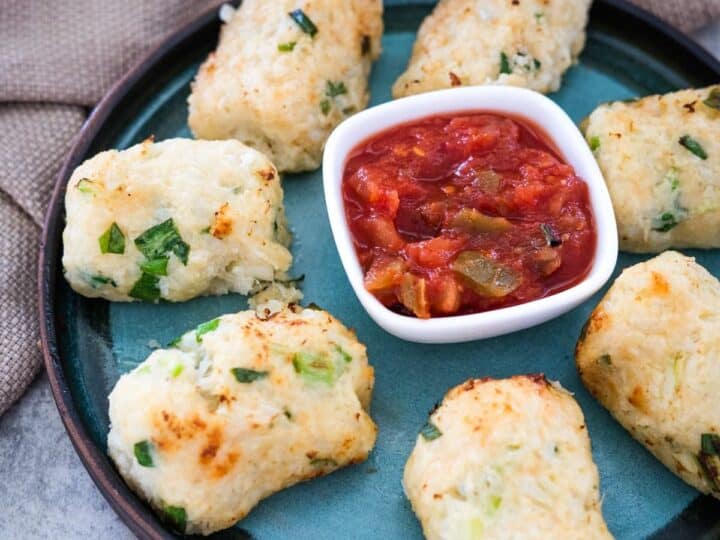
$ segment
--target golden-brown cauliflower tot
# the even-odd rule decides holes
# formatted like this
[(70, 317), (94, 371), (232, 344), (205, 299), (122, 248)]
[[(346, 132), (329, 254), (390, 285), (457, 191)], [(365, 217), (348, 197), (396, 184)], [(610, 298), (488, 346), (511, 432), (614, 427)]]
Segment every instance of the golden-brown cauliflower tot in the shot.
[(324, 145), (332, 129), (349, 115), (365, 108), (368, 102), (368, 77), (372, 62), (380, 55), (382, 29), (382, 0), (244, 0), (222, 31), (217, 49), (200, 68), (189, 99), (189, 125), (196, 138), (211, 139), (234, 138), (265, 153), (283, 173), (316, 169), (319, 165)]
[(338, 468), (365, 460), (376, 441), (376, 427), (368, 413), (374, 377), (365, 349), (353, 333), (324, 311), (291, 307), (262, 320), (252, 311), (223, 316), (186, 333), (173, 348), (155, 351), (136, 369), (120, 378), (109, 397), (111, 428), (108, 437), (108, 451), (125, 481), (140, 495), (147, 500), (173, 528), (188, 534), (207, 534), (230, 526), (249, 513), (259, 501), (277, 491), (301, 481), (328, 474)]
[(431, 415), (428, 424), (423, 428), (405, 468), (404, 488), (428, 540), (473, 540), (479, 538), (490, 540), (605, 540), (611, 538), (601, 513), (598, 471), (592, 459), (590, 444), (582, 412), (571, 395), (555, 383), (550, 383), (541, 375), (530, 375), (501, 380), (471, 380), (449, 391), (442, 403)]
[(293, 258), (287, 247), (290, 242), (283, 205), (283, 192), (277, 170), (263, 154), (236, 141), (197, 141), (186, 139), (171, 139), (154, 144), (151, 139), (127, 149), (102, 152), (81, 164), (73, 173), (67, 187), (65, 199), (67, 221), (63, 234), (63, 265), (67, 282), (81, 295), (116, 301), (184, 301), (200, 295), (253, 292), (262, 283), (285, 278)]
[(685, 90), (661, 96), (652, 96), (632, 102), (618, 102), (602, 105), (592, 113), (584, 125), (584, 131), (607, 182), (617, 218), (621, 250), (632, 252), (659, 252), (669, 248), (707, 248), (720, 247), (720, 102), (720, 86), (696, 90)]
[(700, 491), (720, 498), (720, 415), (720, 395), (718, 391), (720, 380), (720, 283), (693, 259), (674, 252), (667, 252), (651, 260), (626, 269), (616, 281), (593, 313), (577, 345), (576, 359), (581, 378), (589, 390), (631, 434), (672, 471)]
[(564, 72), (574, 63), (584, 47), (586, 27), (591, 0), (523, 0), (517, 3), (506, 0), (441, 0), (421, 25), (408, 67), (392, 87), (395, 98), (461, 85), (501, 84), (525, 87), (544, 93), (559, 89)]

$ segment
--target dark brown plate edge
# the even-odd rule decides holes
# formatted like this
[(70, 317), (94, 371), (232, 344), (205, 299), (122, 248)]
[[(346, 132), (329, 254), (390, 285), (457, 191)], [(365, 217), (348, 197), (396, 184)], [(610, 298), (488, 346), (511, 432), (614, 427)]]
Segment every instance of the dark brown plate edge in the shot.
[[(74, 447), (87, 471), (107, 501), (133, 533), (142, 539), (171, 539), (177, 537), (164, 528), (150, 508), (137, 497), (133, 495), (106, 458), (94, 444), (80, 418), (65, 378), (58, 353), (56, 335), (55, 290), (61, 231), (64, 188), (72, 172), (91, 146), (94, 138), (114, 109), (138, 82), (171, 51), (200, 30), (217, 20), (218, 6), (213, 6), (203, 12), (194, 20), (172, 34), (142, 58), (120, 79), (109, 90), (92, 111), (73, 141), (72, 148), (58, 173), (44, 222), (39, 248), (38, 275), (40, 337), (44, 363), (58, 411)], [(596, 0), (596, 4), (601, 4), (645, 25), (686, 51), (692, 59), (717, 76), (720, 83), (720, 61), (691, 38), (647, 11), (624, 0)], [(690, 525), (702, 515), (714, 516), (715, 512), (710, 513), (706, 497), (699, 497), (672, 522), (651, 537), (658, 540), (672, 537), (677, 521)], [(241, 531), (237, 531), (237, 537), (248, 537)]]

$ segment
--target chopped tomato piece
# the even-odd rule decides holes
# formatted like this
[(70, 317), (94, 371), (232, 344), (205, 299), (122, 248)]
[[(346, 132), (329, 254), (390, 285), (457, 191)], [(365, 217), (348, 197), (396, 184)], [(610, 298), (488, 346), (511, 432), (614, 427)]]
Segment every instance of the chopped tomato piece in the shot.
[(438, 313), (443, 314), (452, 314), (458, 311), (461, 301), (461, 286), (452, 276), (446, 275), (433, 279), (431, 283), (431, 291), (430, 295), (432, 308)]
[(406, 249), (407, 255), (418, 264), (430, 268), (447, 266), (449, 262), (462, 247), (465, 240), (440, 236), (430, 240), (407, 244)]
[(368, 244), (392, 251), (398, 251), (404, 247), (405, 243), (396, 229), (394, 224), (389, 218), (382, 216), (371, 216), (358, 220), (358, 224), (363, 233), (363, 239)]
[(365, 286), (369, 291), (374, 292), (386, 291), (392, 289), (401, 282), (406, 266), (402, 259), (398, 258), (386, 258), (382, 257), (375, 260), (370, 268), (365, 275), (364, 282)]

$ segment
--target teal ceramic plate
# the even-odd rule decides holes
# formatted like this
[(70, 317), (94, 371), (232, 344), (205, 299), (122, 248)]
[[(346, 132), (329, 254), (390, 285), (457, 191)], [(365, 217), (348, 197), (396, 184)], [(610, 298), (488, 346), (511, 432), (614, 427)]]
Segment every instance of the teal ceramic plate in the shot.
[[(458, 345), (428, 346), (403, 342), (385, 333), (369, 319), (350, 289), (334, 246), (323, 202), (321, 173), (285, 177), (286, 206), (295, 237), (293, 274), (306, 276), (303, 287), (307, 300), (323, 306), (355, 330), (367, 347), (377, 378), (371, 412), (380, 429), (376, 447), (367, 462), (281, 492), (264, 501), (236, 527), (215, 536), (226, 538), (286, 539), (421, 539), (421, 530), (401, 489), (402, 469), (430, 409), (449, 388), (471, 377), (505, 377), (515, 374), (542, 372), (574, 392), (585, 414), (593, 445), (593, 454), (600, 471), (604, 516), (617, 539), (720, 537), (720, 506), (681, 482), (629, 436), (585, 390), (575, 371), (573, 351), (578, 332), (600, 295), (574, 311), (543, 326), (495, 339)], [(154, 305), (110, 303), (82, 298), (71, 292), (62, 277), (60, 260), (64, 186), (73, 168), (88, 156), (107, 148), (125, 148), (154, 134), (156, 140), (190, 135), (186, 123), (188, 86), (204, 56), (215, 46), (219, 24), (214, 13), (207, 13), (167, 42), (129, 74), (109, 94), (92, 115), (62, 171), (47, 220), (40, 267), (42, 333), (47, 366), (58, 407), (77, 450), (100, 489), (130, 527), (143, 538), (170, 537), (146, 506), (125, 487), (106, 457), (107, 396), (120, 374), (133, 368), (150, 353), (150, 340), (166, 343), (185, 330), (218, 315), (246, 308), (246, 298), (236, 295), (198, 299), (187, 303)], [(720, 66), (707, 53), (647, 14), (618, 0), (597, 1), (592, 11), (588, 43), (579, 64), (567, 73), (562, 90), (551, 96), (578, 122), (600, 103), (720, 81)], [(390, 100), (390, 85), (405, 66), (418, 25), (433, 3), (386, 2), (384, 52), (371, 78), (373, 104)], [(720, 276), (720, 255), (716, 252), (694, 253), (710, 271)], [(617, 271), (641, 259), (622, 254)]]

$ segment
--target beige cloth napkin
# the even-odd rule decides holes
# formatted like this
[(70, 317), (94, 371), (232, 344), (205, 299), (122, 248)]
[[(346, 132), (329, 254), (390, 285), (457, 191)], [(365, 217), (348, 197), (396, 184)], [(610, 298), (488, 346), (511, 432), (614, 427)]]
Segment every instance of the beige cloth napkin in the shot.
[[(174, 30), (211, 6), (220, 4), (221, 0), (60, 0), (0, 0), (0, 415), (21, 395), (41, 366), (36, 308), (36, 264), (40, 227), (58, 169), (89, 110), (118, 78), (144, 53)], [(720, 0), (636, 0), (639, 5), (652, 9), (685, 30), (701, 26), (720, 14)]]

